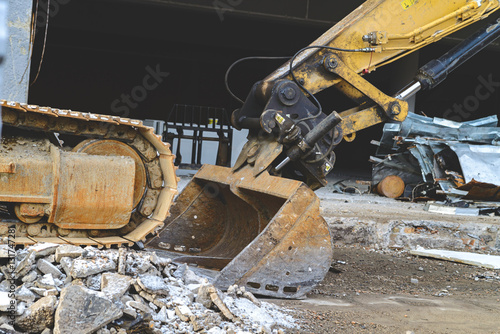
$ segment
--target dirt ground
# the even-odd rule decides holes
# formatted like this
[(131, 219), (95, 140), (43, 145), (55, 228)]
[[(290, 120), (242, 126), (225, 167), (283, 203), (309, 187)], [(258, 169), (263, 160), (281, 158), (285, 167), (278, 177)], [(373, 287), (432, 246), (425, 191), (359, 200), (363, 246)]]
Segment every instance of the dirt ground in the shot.
[(413, 256), (404, 251), (378, 251), (366, 249), (344, 247), (335, 249), (333, 266), (323, 282), (304, 300), (295, 301), (273, 300), (267, 301), (295, 310), (294, 317), (299, 320), (300, 329), (291, 332), (298, 333), (421, 333), (500, 333), (500, 272), (456, 263)]

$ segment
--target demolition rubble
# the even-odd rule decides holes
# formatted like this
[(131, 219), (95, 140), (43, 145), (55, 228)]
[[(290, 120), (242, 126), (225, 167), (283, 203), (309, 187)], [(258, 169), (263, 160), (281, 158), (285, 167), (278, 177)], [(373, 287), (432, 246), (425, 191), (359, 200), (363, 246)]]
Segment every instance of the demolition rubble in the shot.
[[(31, 246), (16, 252), (14, 272), (9, 271), (7, 245), (0, 245), (0, 325), (0, 333), (82, 334), (87, 333), (109, 334), (142, 333), (281, 333), (284, 328), (297, 328), (292, 317), (274, 305), (260, 301), (242, 287), (231, 286), (225, 294), (214, 287), (206, 277), (201, 277), (187, 266), (173, 263), (171, 259), (158, 256), (155, 252), (130, 250), (125, 248), (102, 250), (90, 247), (84, 248), (71, 245), (60, 245), (44, 243)], [(17, 279), (15, 283), (15, 329), (8, 325), (14, 312), (8, 312), (11, 303), (12, 275)]]

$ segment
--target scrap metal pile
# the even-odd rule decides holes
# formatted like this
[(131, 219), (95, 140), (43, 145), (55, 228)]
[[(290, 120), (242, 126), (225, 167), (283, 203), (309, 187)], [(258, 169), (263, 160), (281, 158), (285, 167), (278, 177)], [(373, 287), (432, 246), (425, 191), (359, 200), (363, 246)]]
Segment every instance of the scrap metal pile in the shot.
[(441, 201), (426, 205), (428, 210), (445, 213), (477, 215), (481, 214), (500, 215), (500, 174), (498, 173), (500, 164), (500, 132), (497, 115), (466, 122), (458, 122), (437, 118), (431, 118), (410, 113), (404, 122), (385, 124), (381, 141), (373, 143), (379, 146), (376, 156), (370, 159), (373, 163), (372, 180), (379, 194), (397, 198), (436, 200)]

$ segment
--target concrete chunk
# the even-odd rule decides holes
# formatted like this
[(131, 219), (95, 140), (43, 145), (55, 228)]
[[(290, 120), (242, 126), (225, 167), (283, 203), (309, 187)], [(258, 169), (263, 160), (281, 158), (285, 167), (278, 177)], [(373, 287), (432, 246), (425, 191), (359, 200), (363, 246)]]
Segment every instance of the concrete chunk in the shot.
[(134, 319), (138, 318), (137, 317), (137, 313), (134, 308), (130, 307), (126, 307), (123, 309), (123, 313), (128, 316)]
[(69, 257), (63, 257), (60, 261), (61, 266), (63, 270), (64, 270), (67, 276), (71, 276), (71, 270), (73, 262), (73, 259)]
[(90, 334), (122, 316), (123, 312), (114, 304), (110, 300), (101, 297), (93, 291), (80, 286), (70, 286), (63, 289), (61, 293), (60, 301), (55, 314), (55, 321), (54, 334), (64, 334), (68, 333), (75, 334)]
[(100, 291), (101, 289), (101, 282), (102, 276), (103, 275), (99, 274), (94, 276), (89, 276), (86, 280), (86, 287), (92, 290), (96, 291)]
[(102, 272), (116, 270), (116, 262), (107, 258), (98, 257), (94, 259), (82, 259), (78, 258), (73, 261), (70, 273), (73, 278), (82, 278), (97, 274)]
[(77, 257), (81, 256), (84, 250), (81, 247), (73, 245), (61, 245), (56, 249), (55, 254), (55, 261), (59, 263), (63, 257), (77, 258)]
[(188, 268), (187, 267), (183, 274), (183, 280), (186, 285), (193, 284), (203, 284), (205, 280), (197, 275), (191, 270)]
[(38, 288), (34, 287), (31, 287), (30, 290), (38, 295), (44, 297), (45, 295), (45, 291), (46, 293), (47, 289)]
[(122, 296), (127, 292), (130, 287), (132, 280), (130, 277), (122, 275), (115, 273), (104, 273), (101, 278), (101, 291), (107, 296), (112, 299), (116, 298), (120, 298)]
[(135, 301), (128, 301), (126, 304), (127, 307), (136, 309), (146, 314), (151, 314), (152, 312), (152, 311), (148, 306), (141, 302)]
[(36, 295), (23, 284), (23, 285), (16, 289), (15, 293), (16, 299), (21, 301), (28, 302), (34, 302), (35, 298), (36, 300)]
[(167, 311), (166, 307), (162, 307), (160, 311), (156, 314), (153, 314), (153, 320), (155, 321), (159, 321), (163, 323), (168, 323), (168, 320)]
[(209, 286), (208, 289), (209, 294), (210, 292), (210, 297), (212, 301), (219, 309), (222, 313), (224, 317), (231, 321), (236, 320), (236, 316), (231, 312), (225, 304), (222, 299), (219, 295), (219, 291), (213, 286)]
[(200, 304), (204, 306), (205, 308), (209, 309), (212, 307), (213, 303), (211, 298), (210, 295), (213, 291), (213, 285), (203, 285), (199, 287), (197, 295), (195, 301)]
[(28, 274), (22, 278), (22, 282), (25, 283), (30, 283), (36, 280), (36, 279), (38, 275), (36, 271), (34, 270), (30, 272)]
[(150, 275), (141, 275), (137, 280), (137, 282), (142, 289), (149, 293), (154, 294), (168, 295), (169, 291), (169, 287), (161, 277)]
[(186, 322), (190, 321), (191, 316), (193, 316), (193, 314), (191, 310), (186, 306), (184, 305), (179, 305), (181, 306), (176, 306), (175, 309), (176, 314), (182, 321)]
[(38, 288), (45, 289), (54, 289), (56, 288), (56, 284), (51, 274), (50, 273), (43, 276), (36, 281), (35, 284)]
[(50, 296), (57, 296), (59, 293), (57, 289), (48, 289), (50, 290), (46, 290), (43, 292), (43, 296), (45, 297)]
[(51, 274), (54, 278), (58, 278), (62, 276), (62, 273), (58, 268), (48, 261), (44, 259), (39, 259), (37, 262), (37, 268), (44, 274)]
[[(9, 297), (9, 293), (7, 292), (0, 292), (0, 312), (6, 312), (8, 311), (10, 306), (13, 305), (15, 310), (15, 300)], [(14, 300), (14, 304), (10, 303)]]
[(218, 326), (221, 324), (222, 320), (219, 314), (215, 313), (208, 313), (200, 317), (192, 316), (190, 317), (191, 323), (195, 332), (201, 331), (206, 328), (213, 328)]
[(3, 320), (4, 319), (0, 318), (0, 323), (4, 322), (6, 322), (1, 325), (0, 326), (0, 333), (11, 334), (16, 334), (14, 327), (10, 326), (12, 325), (7, 324), (7, 319)]
[(14, 250), (7, 245), (8, 244), (3, 244), (1, 245), (0, 246), (0, 258), (9, 258), (9, 249), (11, 249), (11, 253), (13, 257), (15, 254)]
[(119, 248), (118, 267), (118, 273), (122, 275), (125, 275), (126, 271), (126, 256), (127, 258), (126, 249), (124, 248)]
[(25, 275), (31, 270), (31, 266), (34, 264), (35, 260), (35, 253), (36, 252), (32, 251), (25, 254), (22, 259), (18, 264), (15, 270), (15, 274), (20, 277)]
[(126, 257), (126, 261), (125, 272), (130, 275), (138, 275), (146, 273), (150, 269), (154, 266), (149, 262), (149, 257), (147, 254), (133, 253), (127, 253)]
[(53, 315), (57, 305), (57, 298), (54, 296), (49, 296), (40, 299), (28, 308), (20, 318), (16, 319), (16, 325), (24, 331), (31, 333), (38, 333), (42, 331), (46, 328), (52, 326), (54, 320)]
[(11, 291), (10, 290), (10, 285), (11, 285), (9, 280), (3, 280), (0, 284), (0, 291), (5, 292)]
[(47, 243), (40, 242), (27, 248), (28, 251), (33, 251), (35, 254), (36, 258), (43, 257), (50, 255), (55, 253), (56, 250), (59, 246), (59, 244)]

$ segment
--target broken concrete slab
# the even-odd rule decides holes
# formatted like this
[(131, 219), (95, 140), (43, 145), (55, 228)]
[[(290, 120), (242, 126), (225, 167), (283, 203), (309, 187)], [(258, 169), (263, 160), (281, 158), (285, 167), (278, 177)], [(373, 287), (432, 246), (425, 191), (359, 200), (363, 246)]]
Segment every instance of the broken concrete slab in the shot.
[(24, 276), (25, 275), (30, 271), (31, 271), (31, 267), (35, 262), (36, 255), (34, 251), (30, 251), (25, 253), (20, 261), (17, 266), (15, 270), (16, 275), (20, 276)]
[(126, 271), (126, 258), (127, 256), (125, 248), (124, 249), (123, 247), (119, 249), (118, 264), (118, 268), (117, 270), (119, 275), (125, 275)]
[[(0, 258), (9, 258), (12, 254), (12, 257), (15, 253), (7, 244), (4, 244), (0, 245)], [(10, 249), (10, 254), (9, 252)]]
[(122, 309), (123, 313), (129, 317), (133, 319), (136, 319), (137, 317), (137, 313), (135, 309), (130, 307), (126, 307)]
[(138, 275), (143, 274), (150, 270), (153, 266), (149, 260), (150, 258), (149, 254), (128, 253), (125, 260), (125, 273), (129, 275)]
[(424, 210), (424, 204), (403, 202), (372, 195), (356, 196), (333, 194), (328, 187), (316, 191), (320, 198), (322, 215), (328, 223), (333, 242), (339, 245), (369, 247), (376, 249), (402, 249), (411, 250), (417, 247), (446, 249), (458, 251), (500, 251), (500, 224), (497, 217), (488, 217), (452, 216), (433, 213)]
[(71, 271), (72, 265), (74, 260), (70, 257), (64, 257), (60, 259), (60, 263), (62, 268), (67, 276), (71, 276)]
[(44, 330), (44, 329), (53, 325), (53, 315), (57, 305), (57, 299), (54, 295), (42, 298), (29, 307), (22, 316), (16, 319), (16, 325), (24, 331), (31, 333), (38, 333)]
[(113, 321), (121, 317), (124, 313), (120, 309), (107, 298), (103, 298), (93, 291), (80, 286), (70, 286), (62, 289), (59, 305), (56, 311), (54, 321), (55, 321), (54, 334), (63, 334), (67, 333), (78, 334), (90, 334)]
[(62, 276), (62, 273), (58, 268), (48, 261), (44, 259), (39, 259), (37, 262), (37, 267), (41, 272), (45, 274), (49, 274), (50, 273), (54, 278), (58, 278)]
[(107, 296), (111, 299), (118, 298), (122, 297), (129, 289), (133, 279), (127, 276), (116, 273), (104, 273), (101, 277), (101, 291)]
[(162, 278), (158, 276), (148, 275), (140, 275), (137, 280), (137, 282), (142, 289), (151, 294), (168, 295), (169, 293), (169, 287)]
[(66, 245), (61, 245), (56, 249), (55, 254), (55, 258), (56, 262), (60, 263), (61, 259), (65, 257), (73, 258), (77, 258), (82, 255), (82, 254), (84, 250), (80, 247), (74, 245), (64, 244)]
[(90, 260), (88, 259), (78, 258), (73, 261), (70, 273), (73, 278), (83, 278), (100, 273), (105, 271), (109, 271), (116, 270), (117, 265), (115, 261), (109, 259), (107, 258), (100, 257)]
[(43, 243), (38, 243), (27, 248), (28, 251), (33, 251), (37, 257), (35, 258), (44, 257), (55, 253), (57, 248), (61, 245), (57, 244), (51, 243), (45, 243), (41, 242)]
[(37, 270), (34, 270), (30, 272), (22, 278), (22, 282), (25, 283), (30, 283), (36, 280), (36, 279), (38, 275), (36, 271)]
[(32, 287), (28, 289), (30, 289), (30, 290), (39, 296), (44, 297), (47, 290), (48, 289), (44, 289), (35, 287)]
[(160, 321), (163, 323), (168, 323), (167, 307), (162, 307), (158, 313), (157, 314), (153, 314), (153, 320), (156, 321)]
[(193, 314), (191, 310), (187, 306), (183, 305), (175, 307), (176, 316), (177, 315), (182, 321), (186, 322), (190, 321), (190, 317), (194, 315)]
[(236, 320), (236, 317), (229, 309), (225, 304), (223, 300), (219, 294), (221, 292), (212, 285), (208, 285), (207, 291), (209, 294), (212, 301), (222, 313), (225, 318), (232, 321)]
[(59, 295), (59, 291), (56, 289), (48, 289), (43, 292), (43, 296), (45, 297), (50, 296), (55, 296)]
[(27, 302), (19, 301), (17, 302), (16, 315), (19, 316), (23, 315), (26, 310), (28, 307), (26, 303)]
[(140, 301), (129, 301), (125, 303), (127, 307), (135, 309), (140, 311), (144, 313), (145, 314), (151, 314), (152, 312), (151, 308), (142, 302)]
[(186, 285), (193, 284), (201, 284), (205, 282), (205, 279), (202, 278), (197, 275), (191, 270), (188, 268), (186, 268), (183, 274), (182, 278), (183, 280)]
[(1, 291), (0, 294), (0, 312), (8, 312), (9, 308), (12, 304), (12, 301), (14, 301), (14, 306), (15, 304), (15, 300), (11, 298), (9, 292), (5, 292)]
[[(19, 332), (15, 331), (14, 327), (8, 324), (7, 325), (7, 321), (4, 321), (6, 322), (1, 325), (0, 326), (0, 334), (20, 334)], [(0, 323), (2, 323), (2, 319), (0, 317)]]
[(500, 256), (473, 253), (452, 251), (447, 250), (429, 249), (425, 249), (420, 247), (415, 250), (410, 251), (410, 254), (420, 256), (422, 256), (439, 259), (461, 263), (477, 266), (490, 269), (500, 269)]
[(50, 289), (54, 289), (56, 288), (56, 284), (52, 275), (52, 274), (48, 273), (50, 274), (46, 274), (35, 281), (35, 285), (39, 288), (48, 290)]
[(89, 276), (86, 280), (86, 287), (92, 290), (96, 291), (100, 291), (101, 289), (101, 278), (102, 274), (100, 274), (93, 276)]
[(23, 284), (23, 285), (16, 289), (15, 294), (16, 299), (22, 301), (30, 303), (34, 302), (36, 298), (36, 295)]
[(186, 287), (184, 286), (169, 286), (168, 289), (169, 292), (168, 295), (174, 305), (184, 305), (189, 304), (193, 302), (195, 298), (195, 294)]
[(206, 308), (209, 309), (212, 307), (213, 303), (211, 298), (210, 297), (211, 292), (213, 292), (213, 285), (207, 285), (209, 284), (205, 285), (202, 285), (198, 290), (197, 295), (195, 299), (196, 302), (202, 305)]

